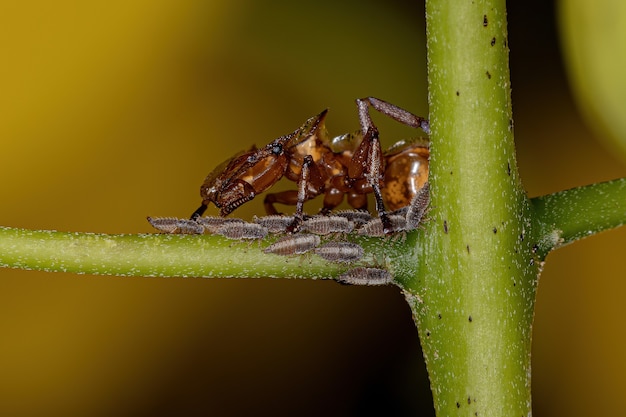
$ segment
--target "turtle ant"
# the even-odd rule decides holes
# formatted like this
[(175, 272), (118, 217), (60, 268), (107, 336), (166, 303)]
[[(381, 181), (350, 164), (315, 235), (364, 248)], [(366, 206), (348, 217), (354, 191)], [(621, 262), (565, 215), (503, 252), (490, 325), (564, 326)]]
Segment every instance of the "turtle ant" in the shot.
[(293, 233), (299, 230), (304, 219), (303, 203), (319, 195), (324, 195), (322, 214), (327, 214), (341, 203), (345, 194), (349, 205), (358, 210), (367, 210), (367, 194), (374, 193), (376, 208), (386, 235), (395, 231), (385, 206), (385, 202), (392, 211), (407, 206), (417, 192), (427, 181), (429, 149), (427, 140), (401, 141), (383, 153), (380, 143), (378, 130), (371, 120), (369, 112), (370, 107), (405, 125), (429, 132), (429, 121), (385, 101), (371, 97), (356, 100), (361, 130), (353, 134), (347, 134), (329, 140), (324, 124), (327, 110), (307, 120), (300, 128), (289, 134), (278, 138), (261, 148), (254, 148), (237, 154), (220, 165), (207, 176), (201, 187), (202, 205), (190, 216), (193, 221), (202, 215), (211, 202), (220, 209), (220, 215), (224, 216), (271, 187), (284, 176), (298, 184), (298, 189), (269, 194), (265, 197), (264, 206), (268, 214), (278, 214), (273, 204), (278, 203), (296, 206), (296, 213), (286, 232)]

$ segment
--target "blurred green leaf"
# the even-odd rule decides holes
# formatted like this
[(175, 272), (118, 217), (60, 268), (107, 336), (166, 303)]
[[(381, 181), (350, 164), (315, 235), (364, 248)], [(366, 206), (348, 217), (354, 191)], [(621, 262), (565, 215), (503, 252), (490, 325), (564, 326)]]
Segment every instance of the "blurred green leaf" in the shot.
[(619, 0), (562, 0), (559, 11), (560, 15), (561, 36), (564, 48), (566, 65), (576, 98), (589, 124), (601, 134), (615, 148), (621, 152), (622, 158), (626, 159), (626, 118), (624, 114), (626, 107), (626, 35), (626, 2)]

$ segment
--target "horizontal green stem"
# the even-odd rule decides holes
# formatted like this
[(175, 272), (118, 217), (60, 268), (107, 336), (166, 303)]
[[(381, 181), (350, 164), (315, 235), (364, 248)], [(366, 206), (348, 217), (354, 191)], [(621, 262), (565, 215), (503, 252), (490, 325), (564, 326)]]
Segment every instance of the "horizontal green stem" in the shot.
[[(404, 243), (398, 240), (352, 237), (365, 248), (366, 254), (360, 262), (348, 265), (328, 262), (313, 254), (289, 257), (264, 253), (262, 249), (276, 238), (247, 242), (230, 240), (214, 235), (177, 235), (159, 234), (115, 235), (30, 230), (0, 227), (0, 267), (18, 268), (54, 272), (67, 272), (117, 276), (245, 277), (308, 278), (312, 279), (333, 278), (355, 266), (370, 266), (387, 267), (391, 264), (406, 265), (398, 259), (405, 258)], [(401, 278), (406, 272), (397, 267), (396, 275)]]
[(568, 244), (585, 237), (623, 225), (626, 220), (626, 178), (571, 189), (549, 195), (533, 198), (531, 201), (534, 213), (534, 229), (533, 233), (537, 242), (537, 253), (542, 259), (552, 250)]
[[(302, 275), (302, 263), (300, 259), (267, 255), (261, 251), (259, 243), (237, 242), (215, 236), (150, 234), (132, 235), (114, 235), (44, 231), (34, 231), (2, 227), (0, 231), (0, 266), (48, 271), (130, 276), (229, 277), (296, 277)], [(311, 258), (306, 262), (308, 271), (316, 277), (336, 275), (339, 270), (335, 265), (330, 265), (319, 258)]]

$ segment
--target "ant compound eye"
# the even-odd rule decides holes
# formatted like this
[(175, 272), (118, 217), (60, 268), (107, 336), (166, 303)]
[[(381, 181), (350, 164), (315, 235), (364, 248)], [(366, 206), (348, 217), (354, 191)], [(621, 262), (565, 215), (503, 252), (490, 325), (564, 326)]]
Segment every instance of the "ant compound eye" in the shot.
[(271, 151), (273, 154), (278, 155), (282, 154), (283, 152), (283, 146), (280, 144), (276, 144), (272, 146)]

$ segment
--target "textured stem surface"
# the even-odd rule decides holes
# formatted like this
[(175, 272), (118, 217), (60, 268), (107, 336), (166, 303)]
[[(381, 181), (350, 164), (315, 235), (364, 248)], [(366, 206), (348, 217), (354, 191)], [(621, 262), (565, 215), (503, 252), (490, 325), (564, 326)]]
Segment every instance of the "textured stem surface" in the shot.
[(426, 4), (428, 49), (431, 138), (431, 172), (432, 208), (424, 239), (417, 241), (417, 253), (424, 259), (414, 277), (406, 277), (405, 288), (419, 331), (433, 392), (435, 407), (439, 416), (522, 416), (531, 414), (530, 377), (530, 341), (538, 266), (533, 257), (532, 245), (527, 237), (530, 215), (529, 204), (518, 177), (513, 140), (505, 1), (501, 0), (463, 2), (428, 0)]
[(576, 188), (549, 195), (533, 198), (532, 202), (534, 211), (534, 237), (537, 241), (537, 253), (543, 259), (550, 251), (596, 233), (623, 225), (626, 221), (626, 179), (615, 180)]
[(298, 277), (319, 278), (335, 276), (345, 268), (312, 256), (307, 259), (280, 256), (262, 253), (260, 242), (243, 242), (228, 240), (217, 236), (201, 235), (174, 235), (154, 234), (132, 235), (112, 235), (47, 231), (36, 231), (1, 227), (0, 232), (0, 266), (56, 272), (68, 272), (106, 275), (137, 276), (220, 277)]

